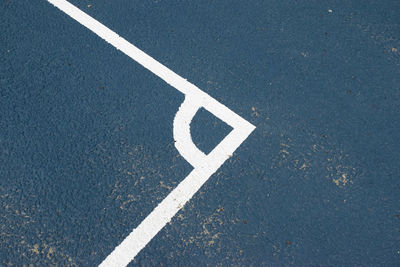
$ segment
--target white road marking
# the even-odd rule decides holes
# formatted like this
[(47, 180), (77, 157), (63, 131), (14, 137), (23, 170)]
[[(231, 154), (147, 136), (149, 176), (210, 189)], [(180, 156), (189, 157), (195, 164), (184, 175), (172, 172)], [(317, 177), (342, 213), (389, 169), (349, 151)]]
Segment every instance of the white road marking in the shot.
[[(150, 241), (194, 195), (201, 187), (233, 153), (256, 127), (254, 126), (198, 88), (151, 57), (99, 22), (65, 0), (47, 0), (52, 4), (77, 21), (95, 33), (100, 37), (184, 94), (185, 98), (175, 117), (173, 124), (173, 131), (176, 147), (179, 152), (194, 168), (190, 174), (138, 225), (114, 250), (100, 265), (101, 267), (112, 266), (127, 266), (134, 258)], [(190, 129), (190, 124), (197, 111), (201, 106), (233, 128), (232, 130), (207, 156), (196, 147), (191, 138)]]

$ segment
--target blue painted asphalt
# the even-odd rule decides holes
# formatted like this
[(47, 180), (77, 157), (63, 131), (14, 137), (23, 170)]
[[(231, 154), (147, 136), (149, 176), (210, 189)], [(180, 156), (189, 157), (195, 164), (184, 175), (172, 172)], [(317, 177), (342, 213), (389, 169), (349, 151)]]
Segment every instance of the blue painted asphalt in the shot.
[[(400, 3), (396, 1), (306, 1), (148, 1), (70, 1), (180, 75), (193, 83), (257, 127), (253, 133), (172, 221), (148, 245), (136, 258), (131, 266), (204, 266), (337, 265), (392, 266), (400, 263), (400, 181), (400, 146), (398, 141), (400, 126)], [(183, 95), (45, 1), (3, 1), (0, 5), (0, 222), (0, 266), (45, 265), (93, 266), (100, 263), (192, 169), (173, 147), (172, 122)], [(231, 129), (203, 109), (193, 120), (192, 133), (195, 144), (208, 153)]]

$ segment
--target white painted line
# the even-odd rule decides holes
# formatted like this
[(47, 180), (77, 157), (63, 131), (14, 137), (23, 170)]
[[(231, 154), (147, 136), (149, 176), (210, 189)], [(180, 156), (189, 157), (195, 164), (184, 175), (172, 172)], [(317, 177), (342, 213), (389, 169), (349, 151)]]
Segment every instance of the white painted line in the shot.
[[(150, 241), (192, 197), (211, 176), (233, 153), (256, 127), (254, 126), (198, 88), (166, 67), (133, 45), (99, 22), (65, 0), (47, 0), (52, 4), (83, 25), (150, 71), (184, 94), (185, 98), (175, 117), (173, 124), (173, 131), (176, 147), (179, 152), (194, 168), (190, 174), (135, 228), (114, 250), (99, 266), (127, 266), (134, 258)], [(190, 133), (190, 123), (201, 106), (233, 128), (229, 134), (207, 155), (198, 149), (193, 142)]]

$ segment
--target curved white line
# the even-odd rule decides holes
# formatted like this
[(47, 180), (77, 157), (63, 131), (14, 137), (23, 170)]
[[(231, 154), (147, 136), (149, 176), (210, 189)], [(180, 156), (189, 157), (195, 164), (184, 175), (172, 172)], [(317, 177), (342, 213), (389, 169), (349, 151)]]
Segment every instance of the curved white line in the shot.
[(191, 137), (190, 127), (190, 123), (200, 107), (200, 103), (193, 97), (186, 96), (184, 101), (181, 105), (178, 111), (175, 116), (173, 123), (173, 133), (175, 144), (175, 146), (183, 158), (191, 164), (195, 168), (201, 165), (206, 159), (206, 155), (196, 147)]

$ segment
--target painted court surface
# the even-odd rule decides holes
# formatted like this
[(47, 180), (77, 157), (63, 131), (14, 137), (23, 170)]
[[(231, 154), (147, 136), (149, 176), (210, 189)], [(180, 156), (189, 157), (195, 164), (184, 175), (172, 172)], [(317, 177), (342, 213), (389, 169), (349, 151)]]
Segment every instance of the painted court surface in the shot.
[[(242, 118), (244, 125), (256, 127), (248, 137), (240, 133), (244, 140), (232, 155), (225, 150), (227, 159), (192, 197), (151, 241), (135, 240), (145, 245), (128, 266), (335, 266), (339, 265), (394, 266), (400, 262), (400, 1), (188, 1), (73, 0), (69, 2), (192, 84)], [(201, 154), (182, 155), (177, 138), (185, 129), (175, 128), (174, 119), (188, 95), (142, 64), (137, 62), (82, 24), (46, 0), (3, 0), (0, 7), (0, 266), (95, 266), (101, 264), (146, 217), (197, 168), (206, 173)], [(236, 124), (228, 126), (224, 117), (217, 118), (214, 107), (199, 109), (190, 124), (191, 138), (199, 150), (210, 155), (225, 137), (235, 133)], [(190, 104), (201, 100), (191, 97)]]

